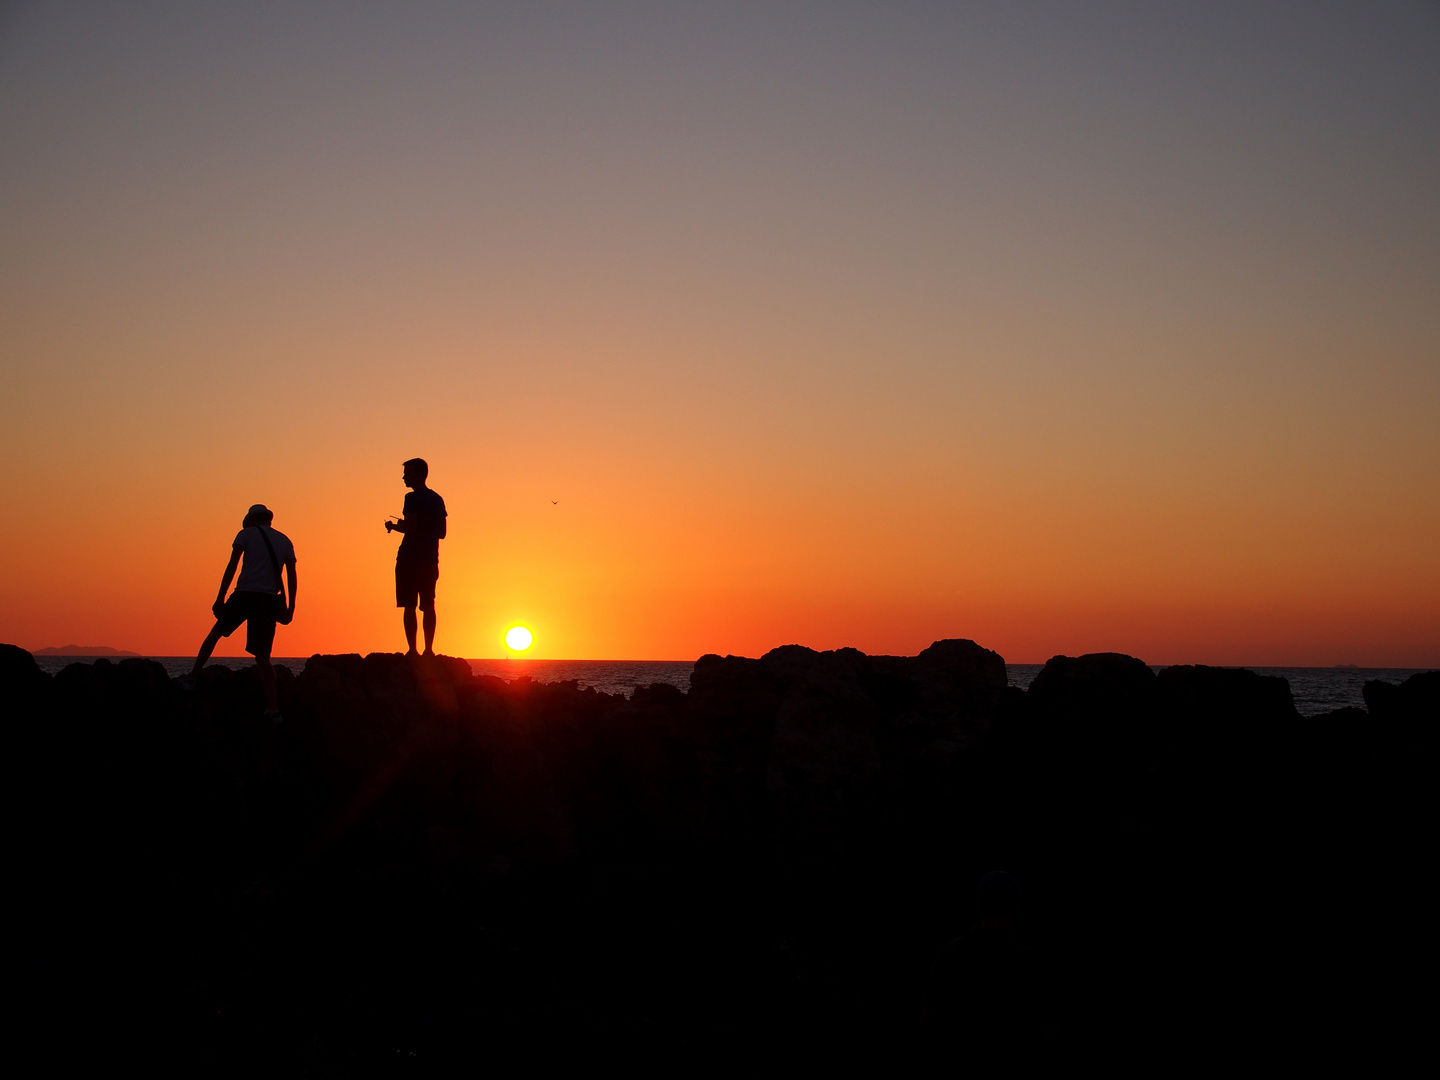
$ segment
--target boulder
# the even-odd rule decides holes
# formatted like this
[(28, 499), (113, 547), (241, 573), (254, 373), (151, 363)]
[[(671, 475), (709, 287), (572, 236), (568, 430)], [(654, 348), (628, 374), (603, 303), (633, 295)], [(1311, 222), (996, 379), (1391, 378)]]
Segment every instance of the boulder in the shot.
[(1263, 773), (1281, 757), (1294, 752), (1299, 720), (1288, 681), (1282, 677), (1260, 675), (1248, 669), (1179, 664), (1165, 669), (1159, 675), (1161, 706), (1168, 718), (1168, 736), (1175, 751), (1191, 761), (1194, 766), (1214, 770), (1260, 770), (1255, 780), (1263, 785)]
[(937, 641), (916, 657), (869, 656), (853, 648), (822, 652), (796, 645), (778, 647), (758, 659), (705, 655), (695, 665), (686, 710), (694, 737), (699, 741), (703, 783), (729, 792), (719, 805), (730, 805), (741, 817), (768, 814), (781, 845), (788, 850), (836, 851), (868, 828), (860, 823), (896, 814), (905, 803), (915, 812), (950, 781), (954, 761), (991, 729), (1007, 690), (1003, 657), (968, 640)]
[(1135, 717), (1150, 713), (1155, 705), (1156, 676), (1142, 660), (1120, 653), (1093, 653), (1077, 657), (1057, 656), (1050, 659), (1032, 682), (1028, 692), (1031, 709), (1040, 715), (1072, 722), (1099, 721), (1120, 717)]
[[(1412, 793), (1428, 788), (1429, 779), (1426, 771), (1433, 760), (1440, 731), (1440, 670), (1414, 674), (1398, 685), (1379, 680), (1368, 680), (1363, 687), (1363, 694), (1375, 728), (1373, 736), (1386, 747), (1385, 756), (1406, 762), (1409, 782), (1404, 787)], [(1428, 816), (1428, 811), (1420, 810), (1422, 816)]]
[(936, 642), (915, 657), (871, 657), (865, 684), (893, 733), (902, 737), (914, 753), (949, 759), (969, 748), (989, 731), (1007, 691), (1007, 674), (1003, 657), (968, 640), (949, 639)]
[(947, 781), (947, 766), (990, 728), (1006, 689), (1004, 659), (966, 639), (936, 642), (917, 657), (871, 657), (853, 648), (819, 652), (793, 644), (770, 651), (753, 667), (731, 664), (732, 680), (746, 671), (753, 682), (748, 699), (776, 703), (765, 776), (779, 841), (789, 849), (832, 853), (869, 834), (878, 821), (917, 812)]
[(1212, 667), (1201, 665), (1179, 665), (1166, 668), (1159, 675), (1159, 688), (1165, 706), (1177, 714), (1189, 717), (1203, 716), (1240, 723), (1285, 723), (1298, 718), (1288, 680), (1277, 676), (1262, 676), (1248, 669)]
[(7, 712), (14, 716), (30, 718), (49, 691), (51, 679), (38, 666), (33, 656), (25, 650), (11, 644), (0, 644), (0, 701), (5, 701)]
[(1053, 767), (1065, 768), (1067, 763), (1104, 762), (1107, 767), (1147, 757), (1156, 736), (1157, 676), (1142, 660), (1119, 653), (1095, 653), (1077, 657), (1057, 656), (1050, 659), (1032, 682), (1027, 694), (1023, 734), (1035, 763), (1051, 762)]
[(1362, 690), (1368, 711), (1378, 722), (1406, 721), (1431, 724), (1440, 723), (1440, 670), (1414, 674), (1398, 685), (1380, 680), (1367, 680)]
[(0, 693), (8, 697), (34, 694), (49, 681), (49, 677), (41, 671), (32, 654), (16, 645), (0, 644)]
[(866, 657), (856, 649), (820, 653), (794, 644), (768, 652), (760, 661), (784, 691), (776, 715), (767, 764), (766, 787), (776, 801), (781, 824), (798, 842), (807, 843), (817, 831), (829, 831), (869, 793), (882, 765), (876, 736), (880, 717), (875, 701), (864, 691), (863, 678)]

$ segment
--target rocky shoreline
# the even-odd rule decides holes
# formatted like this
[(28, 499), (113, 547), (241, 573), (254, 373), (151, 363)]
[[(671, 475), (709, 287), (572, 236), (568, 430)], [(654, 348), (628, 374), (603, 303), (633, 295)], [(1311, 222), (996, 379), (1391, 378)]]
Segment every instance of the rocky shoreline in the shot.
[(298, 676), (280, 673), (281, 726), (263, 725), (256, 673), (211, 667), (189, 688), (146, 659), (73, 665), (51, 678), (22, 649), (0, 645), (0, 675), (23, 752), (23, 857), (35, 1018), (63, 1032), (61, 1055), (116, 1060), (144, 1045), (160, 1067), (211, 1075), (438, 1074), (511, 1059), (537, 1063), (575, 1056), (680, 1067), (782, 1060), (964, 1058), (964, 1042), (936, 1044), (919, 1020), (934, 953), (971, 923), (974, 882), (998, 866), (1020, 879), (1041, 982), (1027, 1052), (1181, 1060), (1254, 1038), (1324, 1051), (1379, 1036), (1411, 1014), (1383, 991), (1418, 927), (1418, 889), (1430, 860), (1429, 785), (1440, 672), (1365, 686), (1367, 707), (1300, 719), (1285, 680), (1233, 669), (1148, 666), (1118, 653), (1052, 659), (1026, 692), (1007, 685), (1002, 657), (971, 642), (947, 640), (909, 658), (780, 647), (760, 659), (708, 656), (698, 660), (688, 694), (660, 684), (624, 696), (473, 675), (464, 660), (315, 655)]

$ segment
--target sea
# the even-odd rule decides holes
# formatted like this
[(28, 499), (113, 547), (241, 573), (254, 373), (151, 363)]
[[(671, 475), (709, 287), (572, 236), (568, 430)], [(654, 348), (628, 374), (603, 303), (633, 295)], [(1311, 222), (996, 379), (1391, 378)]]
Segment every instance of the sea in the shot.
[[(631, 695), (636, 687), (666, 682), (688, 693), (694, 661), (564, 660), (530, 659), (474, 659), (468, 661), (474, 674), (494, 676), (508, 682), (524, 676), (540, 684), (573, 681), (582, 688), (592, 687), (601, 693)], [(1291, 668), (1253, 667), (1258, 674), (1279, 676), (1288, 679), (1297, 710), (1303, 716), (1314, 716), (1345, 707), (1364, 707), (1362, 688), (1367, 680), (1377, 679), (1398, 684), (1413, 674), (1429, 669), (1391, 668)], [(39, 668), (53, 675), (72, 663), (94, 663), (96, 656), (36, 656)], [(1010, 685), (1027, 688), (1044, 666), (1037, 664), (1011, 664), (1006, 667)], [(149, 657), (163, 665), (172, 678), (189, 673), (194, 657)], [(273, 662), (297, 675), (304, 669), (306, 657), (276, 658)], [(208, 662), (238, 669), (253, 665), (250, 657), (213, 658)]]

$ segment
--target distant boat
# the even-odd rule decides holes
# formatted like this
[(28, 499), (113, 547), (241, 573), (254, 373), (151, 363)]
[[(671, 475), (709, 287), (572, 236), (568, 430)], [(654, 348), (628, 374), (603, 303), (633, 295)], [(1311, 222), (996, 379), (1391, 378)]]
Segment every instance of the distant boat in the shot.
[(102, 645), (69, 645), (58, 647), (49, 647), (33, 651), (32, 655), (39, 656), (55, 656), (112, 657), (136, 657), (141, 654)]

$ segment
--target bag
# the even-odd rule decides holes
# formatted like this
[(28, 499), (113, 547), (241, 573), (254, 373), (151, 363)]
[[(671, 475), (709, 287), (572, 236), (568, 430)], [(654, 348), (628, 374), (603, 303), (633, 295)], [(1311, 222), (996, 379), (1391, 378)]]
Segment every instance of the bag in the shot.
[(282, 570), (272, 544), (263, 526), (257, 525), (273, 566), (277, 579), (281, 584), (280, 590), (274, 597), (276, 622), (282, 625), (289, 625), (291, 618), (289, 608), (284, 594)]

